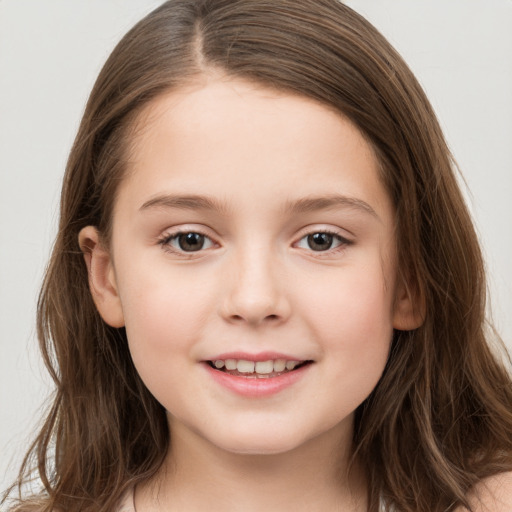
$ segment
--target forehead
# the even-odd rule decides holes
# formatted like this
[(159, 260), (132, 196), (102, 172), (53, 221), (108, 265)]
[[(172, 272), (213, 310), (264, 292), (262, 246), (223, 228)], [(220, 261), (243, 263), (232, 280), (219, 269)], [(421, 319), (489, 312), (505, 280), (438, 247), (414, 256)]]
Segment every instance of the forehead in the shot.
[[(377, 161), (370, 145), (351, 122), (333, 109), (306, 97), (277, 91), (249, 82), (238, 80), (218, 79), (198, 83), (169, 92), (153, 100), (138, 117), (132, 139), (127, 176), (122, 185), (120, 193), (139, 196), (139, 201), (163, 192), (212, 193), (228, 199), (251, 199), (253, 195), (261, 194), (262, 206), (274, 196), (288, 202), (294, 194), (299, 196), (346, 193), (375, 204), (376, 208), (386, 207), (387, 196), (380, 181)], [(234, 190), (237, 195), (228, 198)]]

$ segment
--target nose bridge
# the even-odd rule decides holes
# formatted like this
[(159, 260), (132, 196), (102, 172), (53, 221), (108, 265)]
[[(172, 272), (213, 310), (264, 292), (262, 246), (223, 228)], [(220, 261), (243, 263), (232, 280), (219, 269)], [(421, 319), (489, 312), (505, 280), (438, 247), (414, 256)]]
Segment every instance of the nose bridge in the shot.
[(283, 321), (289, 314), (289, 303), (285, 295), (284, 276), (281, 267), (281, 262), (276, 251), (271, 250), (271, 243), (252, 239), (234, 250), (228, 269), (229, 276), (226, 280), (226, 290), (223, 314), (229, 321), (245, 321), (251, 324), (256, 325), (266, 321)]

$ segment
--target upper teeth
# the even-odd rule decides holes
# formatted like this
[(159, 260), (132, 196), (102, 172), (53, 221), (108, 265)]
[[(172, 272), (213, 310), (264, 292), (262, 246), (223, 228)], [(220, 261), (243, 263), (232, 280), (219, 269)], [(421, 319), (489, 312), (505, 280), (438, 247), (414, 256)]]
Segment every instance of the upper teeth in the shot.
[(227, 359), (225, 360), (216, 360), (213, 362), (215, 367), (219, 369), (224, 367), (228, 370), (236, 370), (241, 373), (248, 373), (269, 374), (273, 372), (282, 372), (285, 370), (293, 370), (301, 361), (291, 360), (288, 361), (283, 359), (261, 361), (256, 362), (245, 360)]

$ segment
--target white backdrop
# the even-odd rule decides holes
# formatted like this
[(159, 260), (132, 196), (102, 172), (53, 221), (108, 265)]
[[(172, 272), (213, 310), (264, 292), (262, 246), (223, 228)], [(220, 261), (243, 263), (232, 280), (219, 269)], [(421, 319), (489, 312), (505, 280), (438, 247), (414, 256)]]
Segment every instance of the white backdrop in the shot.
[[(56, 228), (60, 182), (68, 153), (88, 94), (102, 64), (117, 41), (135, 21), (162, 2), (158, 0), (0, 0), (0, 491), (13, 479), (38, 418), (38, 409), (49, 391), (48, 380), (39, 362), (34, 330), (35, 301)], [(400, 51), (420, 80), (438, 113), (449, 143), (466, 179), (469, 190), (467, 196), (479, 230), (488, 265), (494, 319), (508, 347), (512, 347), (512, 0), (348, 0), (348, 4), (372, 21)]]

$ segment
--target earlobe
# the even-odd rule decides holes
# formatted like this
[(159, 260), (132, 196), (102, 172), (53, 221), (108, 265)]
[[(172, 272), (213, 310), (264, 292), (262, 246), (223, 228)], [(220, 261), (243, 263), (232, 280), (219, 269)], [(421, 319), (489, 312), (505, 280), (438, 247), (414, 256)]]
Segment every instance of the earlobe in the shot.
[(422, 325), (425, 319), (426, 311), (426, 306), (423, 293), (418, 292), (414, 294), (406, 285), (402, 284), (397, 287), (397, 291), (395, 300), (393, 316), (393, 326), (394, 330), (409, 331), (416, 329)]
[(94, 303), (104, 321), (111, 326), (116, 328), (124, 326), (124, 319), (121, 302), (118, 292), (113, 263), (109, 251), (102, 246), (98, 230), (93, 226), (87, 226), (80, 231), (79, 236), (79, 244), (82, 251), (88, 272), (89, 280), (89, 286)]

